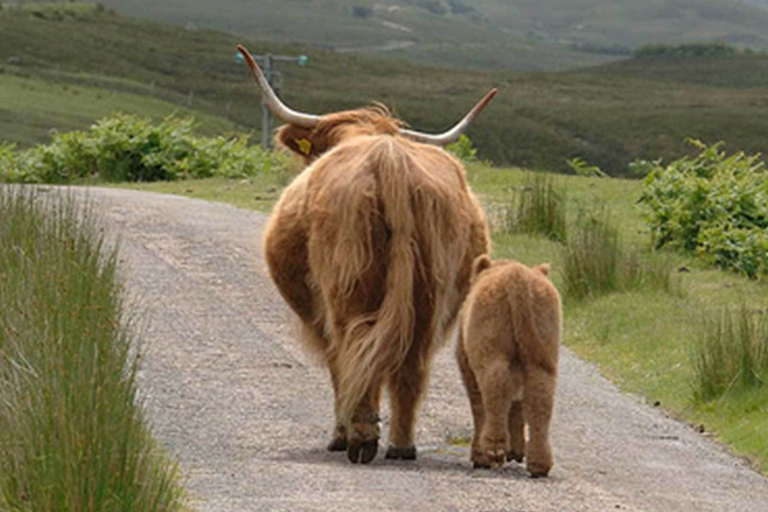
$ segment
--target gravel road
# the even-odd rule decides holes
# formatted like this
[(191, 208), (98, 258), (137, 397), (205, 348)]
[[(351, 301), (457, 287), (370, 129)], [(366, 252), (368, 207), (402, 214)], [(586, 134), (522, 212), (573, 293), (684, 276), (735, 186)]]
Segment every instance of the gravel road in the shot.
[[(556, 464), (549, 479), (532, 480), (514, 462), (500, 472), (471, 470), (467, 447), (452, 445), (450, 439), (471, 434), (470, 412), (450, 347), (439, 352), (416, 438), (420, 453), (417, 462), (383, 460), (382, 452), (368, 467), (349, 464), (344, 453), (327, 453), (324, 448), (332, 429), (332, 394), (326, 372), (300, 351), (291, 317), (268, 277), (260, 251), (260, 239), (266, 216), (218, 204), (172, 196), (121, 190), (92, 188), (78, 191), (100, 205), (109, 235), (120, 237), (122, 268), (130, 295), (138, 301), (143, 317), (141, 336), (144, 342), (140, 388), (148, 406), (156, 438), (181, 460), (195, 508), (204, 511), (565, 511), (768, 511), (768, 481), (719, 446), (632, 396), (623, 394), (567, 349), (563, 350), (553, 431)], [(386, 436), (387, 410), (383, 410), (383, 425)]]

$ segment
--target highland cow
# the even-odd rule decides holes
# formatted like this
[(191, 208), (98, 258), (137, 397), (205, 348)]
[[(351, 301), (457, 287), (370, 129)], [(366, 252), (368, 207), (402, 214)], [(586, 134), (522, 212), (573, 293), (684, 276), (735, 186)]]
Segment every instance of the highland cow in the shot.
[[(471, 449), (471, 459), (475, 467), (501, 467), (507, 460), (526, 461), (528, 471), (535, 477), (548, 475), (554, 461), (549, 440), (549, 430), (555, 394), (561, 324), (561, 305), (560, 296), (548, 278), (549, 265), (532, 268), (513, 261), (501, 260), (492, 262), (487, 255), (482, 255), (473, 264), (471, 289), (460, 314), (460, 334), (456, 355), (470, 402), (475, 428)], [(526, 446), (524, 427), (527, 422), (530, 438)]]
[(345, 451), (352, 462), (370, 463), (378, 451), (380, 391), (386, 385), (391, 399), (391, 422), (387, 458), (415, 459), (414, 424), (427, 382), (431, 358), (453, 327), (462, 302), (468, 290), (473, 259), (489, 250), (489, 240), (484, 213), (468, 186), (463, 165), (440, 147), (455, 140), (497, 92), (493, 89), (452, 130), (436, 136), (408, 130), (381, 105), (320, 116), (294, 112), (275, 95), (253, 58), (240, 46), (267, 105), (276, 116), (287, 123), (277, 133), (277, 141), (302, 157), (309, 166), (285, 189), (270, 218), (263, 240), (266, 262), (277, 289), (301, 321), (303, 343), (321, 356), (329, 369), (335, 397), (336, 424), (328, 450)]

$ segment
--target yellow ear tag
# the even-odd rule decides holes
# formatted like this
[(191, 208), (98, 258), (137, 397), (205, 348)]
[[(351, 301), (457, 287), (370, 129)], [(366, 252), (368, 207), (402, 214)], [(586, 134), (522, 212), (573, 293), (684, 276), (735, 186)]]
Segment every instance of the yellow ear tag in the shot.
[(305, 155), (309, 155), (311, 152), (312, 148), (312, 144), (310, 140), (306, 139), (297, 139), (295, 142), (297, 143), (299, 151)]

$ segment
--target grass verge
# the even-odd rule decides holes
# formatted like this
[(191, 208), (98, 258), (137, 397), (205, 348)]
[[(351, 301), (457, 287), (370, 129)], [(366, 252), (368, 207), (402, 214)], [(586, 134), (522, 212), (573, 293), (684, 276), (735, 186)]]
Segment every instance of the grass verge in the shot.
[(142, 406), (137, 402), (135, 379), (137, 356), (129, 333), (120, 284), (116, 278), (116, 251), (106, 247), (90, 210), (78, 206), (72, 198), (55, 195), (46, 197), (30, 189), (0, 187), (0, 312), (0, 498), (0, 509), (16, 511), (172, 511), (185, 509), (178, 467), (151, 438)]

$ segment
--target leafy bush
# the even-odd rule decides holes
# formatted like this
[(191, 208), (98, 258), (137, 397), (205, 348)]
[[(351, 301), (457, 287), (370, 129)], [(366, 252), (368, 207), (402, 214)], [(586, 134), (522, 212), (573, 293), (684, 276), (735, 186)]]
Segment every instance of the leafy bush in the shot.
[(478, 160), (477, 154), (478, 150), (474, 146), (470, 138), (464, 134), (462, 134), (457, 141), (446, 146), (446, 150), (454, 154), (458, 158), (467, 163), (477, 162)]
[(16, 154), (10, 146), (0, 146), (0, 181), (30, 183), (65, 183), (79, 179), (95, 177), (108, 181), (149, 181), (215, 177), (243, 178), (285, 167), (286, 159), (277, 153), (266, 152), (257, 146), (249, 146), (247, 135), (206, 138), (194, 136), (194, 120), (169, 117), (155, 125), (150, 120), (130, 115), (118, 114), (99, 121), (87, 131), (78, 131), (55, 135), (52, 142)]
[(578, 176), (599, 177), (608, 177), (608, 175), (597, 166), (588, 164), (586, 161), (579, 157), (576, 157), (566, 160), (566, 162), (570, 169)]
[(512, 204), (506, 208), (505, 231), (512, 233), (523, 233), (531, 235), (542, 235), (554, 241), (564, 242), (566, 238), (566, 224), (565, 201), (566, 197), (564, 189), (555, 187), (552, 177), (544, 174), (537, 174), (528, 177), (525, 185), (514, 195)]
[(762, 385), (768, 384), (768, 318), (763, 311), (753, 311), (743, 305), (737, 310), (724, 309), (720, 315), (707, 315), (702, 320), (699, 334), (692, 348), (692, 363), (695, 381), (695, 395), (697, 399), (705, 401), (715, 398), (729, 391), (736, 391)]
[(724, 268), (734, 269), (752, 278), (768, 273), (768, 176), (759, 155), (747, 156), (742, 152), (727, 156), (721, 149), (722, 143), (709, 146), (691, 139), (691, 143), (701, 151), (694, 158), (684, 157), (664, 166), (658, 165), (647, 175), (641, 200), (650, 210), (647, 220), (657, 247), (668, 245), (699, 254), (704, 260)]
[(563, 248), (563, 267), (564, 289), (566, 296), (578, 299), (597, 296), (617, 291), (624, 291), (643, 288), (657, 289), (672, 292), (676, 291), (677, 283), (672, 279), (673, 262), (662, 255), (642, 253), (634, 248), (625, 249), (617, 230), (613, 225), (608, 211), (582, 211), (568, 232), (568, 239)]

